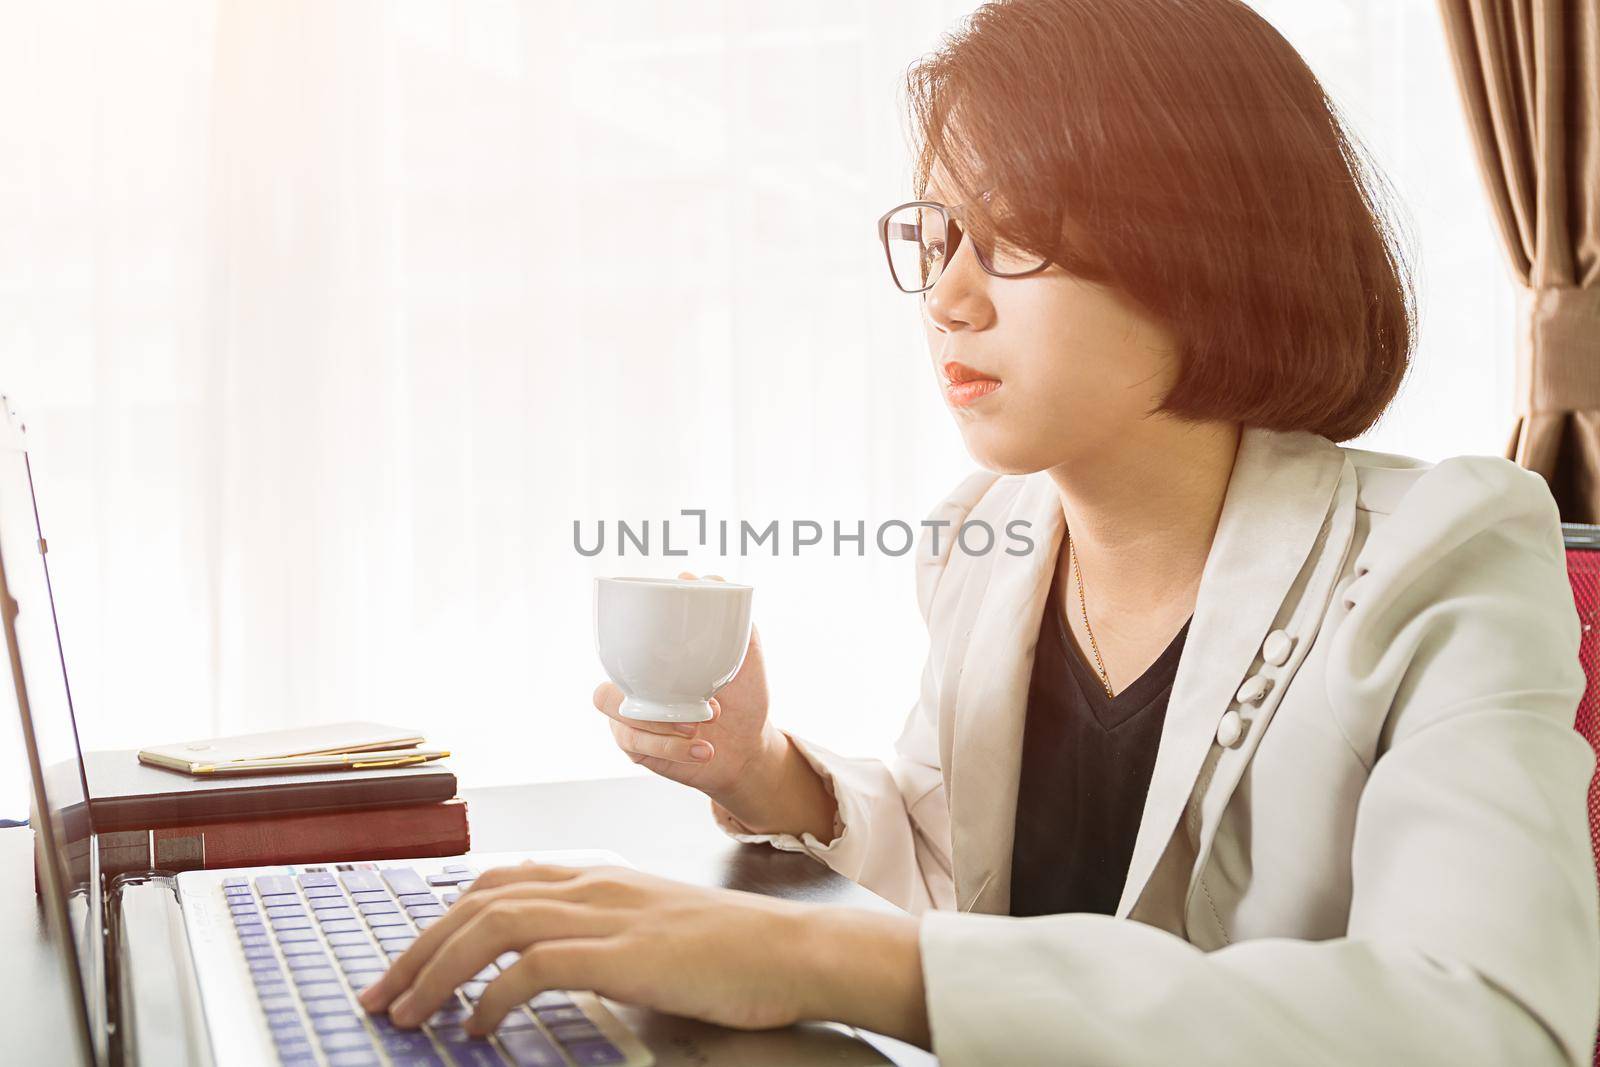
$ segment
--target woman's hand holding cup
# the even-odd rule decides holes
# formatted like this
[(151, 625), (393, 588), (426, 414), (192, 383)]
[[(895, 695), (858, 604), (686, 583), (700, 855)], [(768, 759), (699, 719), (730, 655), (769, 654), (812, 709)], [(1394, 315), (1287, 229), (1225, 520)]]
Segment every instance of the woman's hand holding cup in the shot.
[[(722, 804), (736, 796), (739, 788), (762, 776), (761, 769), (778, 763), (789, 740), (768, 720), (768, 693), (759, 633), (752, 624), (743, 661), (734, 677), (709, 699), (713, 718), (699, 723), (642, 720), (623, 715), (620, 710), (626, 695), (614, 682), (604, 682), (594, 691), (594, 706), (608, 717), (615, 742), (631, 759), (658, 774), (698, 789)], [(684, 571), (678, 578), (695, 581), (695, 575)], [(713, 574), (706, 580), (723, 581)]]

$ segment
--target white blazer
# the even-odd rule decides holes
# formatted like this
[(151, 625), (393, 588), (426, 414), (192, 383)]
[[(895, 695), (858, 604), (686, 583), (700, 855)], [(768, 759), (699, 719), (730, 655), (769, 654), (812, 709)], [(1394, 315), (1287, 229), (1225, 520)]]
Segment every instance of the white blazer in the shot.
[(923, 914), (921, 951), (934, 1050), (945, 1064), (1589, 1064), (1600, 1014), (1600, 909), (1585, 810), (1594, 754), (1572, 726), (1585, 681), (1578, 659), (1580, 625), (1568, 584), (1557, 508), (1542, 478), (1498, 457), (1458, 457), (1435, 464), (1335, 445), (1320, 435), (1244, 430), (1173, 687), (1126, 884), (1116, 915), (1006, 916), (1020, 751), (1034, 648), (1065, 519), (1049, 476), (972, 475), (929, 518), (986, 520), (997, 533), (1026, 518), (1037, 545), (1031, 555), (971, 554), (922, 541), (916, 586), (931, 640), (920, 692), (890, 761), (845, 758), (796, 739), (839, 802), (835, 839), (753, 834), (714, 806), (721, 826), (739, 839), (807, 853), (901, 906)]

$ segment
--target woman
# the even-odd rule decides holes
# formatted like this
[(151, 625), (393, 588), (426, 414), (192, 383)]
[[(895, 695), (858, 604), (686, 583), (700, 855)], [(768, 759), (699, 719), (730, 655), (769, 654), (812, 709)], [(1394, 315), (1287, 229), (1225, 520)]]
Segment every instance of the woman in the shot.
[(1541, 479), (1499, 458), (1456, 458), (1437, 464), (1336, 446), (1374, 424), (1403, 380), (1414, 325), (1409, 288), (1376, 188), (1311, 72), (1276, 32), (1237, 0), (1013, 0), (989, 5), (911, 73), (921, 204), (885, 216), (880, 229), (900, 288), (921, 294), (930, 353), (969, 451), (982, 467), (930, 516), (950, 524), (1026, 521), (1034, 552), (974, 554), (924, 537), (916, 581), (931, 640), (922, 687), (890, 763), (839, 757), (771, 722), (758, 637), (710, 723), (685, 728), (620, 719), (615, 686), (595, 692), (618, 744), (638, 763), (707, 794), (719, 823), (741, 839), (805, 852), (906, 908), (906, 915), (820, 909), (621, 872), (525, 867), (490, 872), (365, 998), (409, 1026), (499, 952), (526, 950), (484, 996), (471, 1027), (481, 1032), (540, 989), (573, 987), (741, 1027), (833, 1018), (924, 1044), (950, 1064), (1191, 1062), (1582, 1063), (1590, 1058), (1600, 995), (1600, 931), (1583, 802), (1594, 759), (1571, 725), (1584, 682), (1555, 506)]

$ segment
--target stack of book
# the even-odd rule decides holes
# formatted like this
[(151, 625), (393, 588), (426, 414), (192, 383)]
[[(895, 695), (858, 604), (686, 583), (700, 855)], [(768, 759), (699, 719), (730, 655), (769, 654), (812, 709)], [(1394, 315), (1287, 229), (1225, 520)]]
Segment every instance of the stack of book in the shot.
[[(440, 761), (392, 767), (261, 775), (193, 776), (141, 763), (135, 751), (86, 752), (84, 771), (90, 792), (89, 811), (98, 839), (102, 869), (110, 876), (154, 869), (174, 871), (330, 861), (352, 861), (459, 855), (470, 850), (470, 836), (466, 802), (457, 797), (457, 777)], [(77, 772), (75, 763), (61, 770)]]

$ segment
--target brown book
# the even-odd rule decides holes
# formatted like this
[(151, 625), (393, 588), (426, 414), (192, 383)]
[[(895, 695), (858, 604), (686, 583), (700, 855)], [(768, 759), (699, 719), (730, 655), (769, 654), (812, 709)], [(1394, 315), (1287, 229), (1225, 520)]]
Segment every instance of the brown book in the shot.
[(161, 827), (153, 830), (117, 831), (97, 834), (102, 868), (110, 876), (153, 869), (175, 871), (340, 861), (354, 861), (461, 855), (471, 848), (466, 801), (456, 798), (437, 803), (335, 812), (292, 813), (275, 817), (227, 819)]

